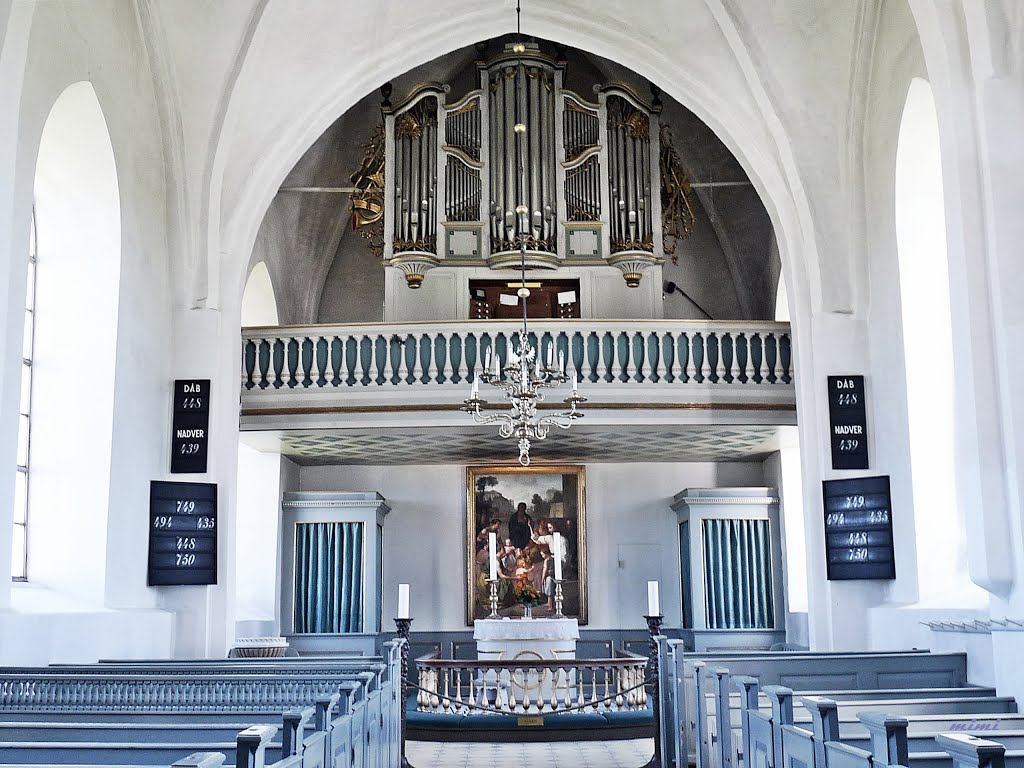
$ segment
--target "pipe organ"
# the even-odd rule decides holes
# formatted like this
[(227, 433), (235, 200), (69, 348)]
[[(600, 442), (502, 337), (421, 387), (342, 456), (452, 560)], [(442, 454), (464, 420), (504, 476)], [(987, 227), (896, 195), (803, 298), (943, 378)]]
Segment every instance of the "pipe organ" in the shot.
[(501, 268), (519, 267), (521, 245), (525, 245), (527, 267), (553, 269), (566, 264), (607, 264), (620, 268), (628, 285), (636, 288), (645, 269), (663, 260), (660, 184), (660, 105), (647, 102), (626, 85), (594, 85), (595, 102), (563, 87), (564, 63), (545, 55), (535, 43), (518, 52), (509, 44), (500, 54), (477, 62), (480, 87), (450, 101), (448, 84), (426, 83), (415, 88), (400, 104), (384, 104), (384, 262), (403, 271), (410, 288), (418, 288), (428, 270), (441, 265)]

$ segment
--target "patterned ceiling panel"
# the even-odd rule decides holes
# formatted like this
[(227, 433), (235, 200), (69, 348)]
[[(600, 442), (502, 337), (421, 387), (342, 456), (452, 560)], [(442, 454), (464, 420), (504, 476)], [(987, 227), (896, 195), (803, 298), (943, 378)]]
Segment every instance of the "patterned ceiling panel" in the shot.
[[(421, 428), (397, 431), (373, 430), (286, 431), (274, 433), (243, 433), (242, 441), (262, 451), (282, 453), (301, 465), (367, 464), (371, 465), (490, 463), (513, 463), (519, 454), (514, 441), (501, 439), (494, 430), (475, 431)], [(586, 430), (574, 428), (564, 433), (551, 434), (547, 440), (533, 443), (531, 455), (534, 462), (672, 462), (746, 460), (760, 461), (777, 449), (776, 436), (779, 428), (770, 426), (672, 426), (656, 429), (622, 428), (621, 432), (607, 428)]]

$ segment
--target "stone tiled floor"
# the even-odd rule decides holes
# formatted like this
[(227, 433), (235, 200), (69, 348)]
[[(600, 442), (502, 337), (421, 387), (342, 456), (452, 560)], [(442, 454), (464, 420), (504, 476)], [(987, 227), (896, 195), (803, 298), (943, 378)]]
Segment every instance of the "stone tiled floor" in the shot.
[(513, 744), (409, 742), (407, 746), (407, 756), (413, 768), (639, 768), (649, 761), (653, 753), (653, 739)]

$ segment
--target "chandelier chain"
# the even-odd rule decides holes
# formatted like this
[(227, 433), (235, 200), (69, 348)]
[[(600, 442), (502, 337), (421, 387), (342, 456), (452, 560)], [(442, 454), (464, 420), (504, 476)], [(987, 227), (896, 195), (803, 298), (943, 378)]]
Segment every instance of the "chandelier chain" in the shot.
[[(470, 395), (461, 409), (471, 415), (477, 424), (498, 424), (501, 438), (515, 437), (518, 442), (520, 465), (529, 466), (531, 441), (546, 440), (551, 427), (567, 430), (575, 420), (584, 416), (577, 408), (587, 400), (578, 393), (579, 378), (566, 369), (566, 354), (559, 350), (555, 355), (556, 337), (548, 344), (545, 362), (539, 337), (535, 346), (530, 339), (527, 300), (531, 293), (526, 284), (526, 240), (529, 229), (529, 208), (521, 202), (516, 208), (520, 255), (520, 284), (517, 293), (522, 309), (522, 328), (515, 348), (510, 343), (502, 369), (497, 348), (488, 348), (482, 370), (475, 374)], [(519, 111), (518, 91), (524, 78), (522, 55), (525, 51), (520, 24), (521, 7), (517, 0), (516, 14), (517, 28), (513, 49), (517, 56), (514, 141), (516, 152), (520, 199), (525, 199), (525, 164), (523, 143), (527, 128)], [(571, 394), (563, 401), (568, 409), (556, 414), (538, 417), (537, 406), (546, 399), (543, 390), (561, 386), (572, 381)], [(510, 413), (485, 414), (482, 409), (488, 402), (479, 396), (479, 381), (501, 390), (510, 403)], [(567, 345), (566, 352), (571, 354), (571, 346)]]

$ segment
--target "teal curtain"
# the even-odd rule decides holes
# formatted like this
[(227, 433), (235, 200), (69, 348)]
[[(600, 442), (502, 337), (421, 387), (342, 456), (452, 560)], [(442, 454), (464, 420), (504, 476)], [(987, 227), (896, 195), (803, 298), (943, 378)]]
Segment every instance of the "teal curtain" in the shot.
[(683, 521), (679, 527), (681, 575), (682, 612), (683, 628), (693, 629), (692, 591), (691, 582), (692, 576), (690, 558), (691, 558), (689, 536), (689, 521)]
[(361, 523), (301, 523), (296, 525), (294, 612), (294, 631), (298, 633), (345, 633), (362, 631), (363, 559), (363, 527)]
[(731, 520), (708, 519), (704, 521), (705, 577), (707, 625), (708, 629), (773, 628), (774, 624), (770, 534), (769, 522), (765, 520), (735, 519)]

